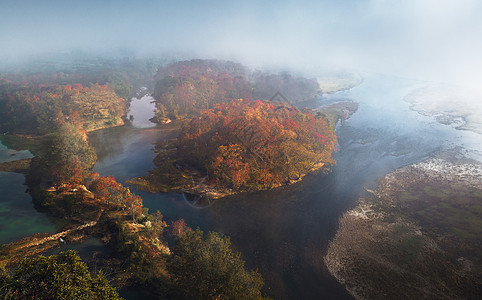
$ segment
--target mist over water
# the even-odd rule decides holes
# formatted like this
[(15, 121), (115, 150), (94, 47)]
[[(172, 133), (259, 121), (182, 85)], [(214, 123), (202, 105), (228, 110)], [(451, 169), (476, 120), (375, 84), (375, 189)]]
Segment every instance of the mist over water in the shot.
[(321, 70), (342, 68), (380, 72), (418, 79), (463, 84), (473, 87), (480, 77), (482, 66), (482, 40), (479, 35), (482, 30), (482, 2), (476, 0), (418, 1), (355, 0), (333, 1), (189, 1), (54, 1), (27, 1), (3, 1), (0, 13), (0, 56), (3, 65), (28, 59), (35, 60), (46, 54), (61, 53), (73, 55), (87, 53), (95, 55), (168, 56), (175, 58), (208, 58), (231, 59), (256, 67), (269, 67), (281, 69), (290, 69), (314, 76)]

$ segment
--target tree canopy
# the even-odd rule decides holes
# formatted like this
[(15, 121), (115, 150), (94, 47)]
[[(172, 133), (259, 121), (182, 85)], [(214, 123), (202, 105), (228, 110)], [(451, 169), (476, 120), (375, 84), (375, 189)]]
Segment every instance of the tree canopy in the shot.
[(31, 164), (31, 170), (29, 176), (29, 180), (38, 181), (50, 181), (51, 184), (56, 185), (67, 183), (81, 183), (88, 172), (94, 165), (97, 158), (94, 149), (88, 144), (85, 133), (80, 127), (70, 123), (65, 123), (55, 132), (47, 137), (45, 141), (45, 150), (33, 158)]
[[(282, 103), (244, 99), (240, 99), (228, 103), (216, 105), (213, 109), (207, 110), (199, 117), (194, 117), (182, 130), (173, 148), (174, 152), (171, 156), (177, 166), (199, 172), (206, 176), (210, 185), (229, 188), (237, 191), (269, 189), (300, 178), (309, 172), (335, 163), (332, 154), (337, 146), (337, 139), (333, 130), (321, 116), (313, 116), (311, 111), (302, 112), (295, 108)], [(160, 158), (155, 160), (161, 169), (166, 160)], [(164, 158), (167, 153), (161, 149), (159, 156)]]
[(56, 255), (52, 255), (47, 257), (41, 255), (33, 258), (24, 259), (14, 271), (13, 274), (3, 273), (0, 276), (0, 296), (5, 299), (96, 299), (121, 299), (116, 290), (112, 287), (107, 279), (100, 273), (91, 276), (86, 265), (75, 251), (69, 250)]
[(263, 280), (260, 274), (255, 271), (250, 271), (246, 270), (240, 253), (232, 249), (230, 238), (221, 236), (217, 233), (211, 232), (205, 236), (199, 229), (195, 231), (189, 230), (179, 237), (169, 263), (169, 270), (176, 288), (176, 296), (183, 299), (263, 299), (260, 290), (263, 285)]
[(296, 102), (310, 100), (316, 97), (320, 92), (319, 84), (316, 80), (293, 76), (287, 73), (270, 74), (259, 71), (253, 72), (240, 64), (228, 61), (195, 59), (195, 60), (177, 62), (163, 67), (158, 70), (153, 96), (157, 101), (157, 119), (167, 118), (174, 119), (198, 116), (202, 110), (211, 109), (217, 104), (228, 102), (235, 99), (244, 98), (252, 98), (266, 100), (271, 99), (277, 92), (281, 93), (291, 101)]
[(118, 96), (110, 86), (91, 83), (86, 86), (80, 83), (67, 84), (63, 85), (57, 84), (34, 84), (35, 80), (31, 78), (27, 81), (18, 82), (0, 77), (0, 130), (18, 133), (45, 134), (57, 128), (65, 122), (78, 122), (85, 130), (89, 130), (121, 124), (125, 109), (125, 100)]

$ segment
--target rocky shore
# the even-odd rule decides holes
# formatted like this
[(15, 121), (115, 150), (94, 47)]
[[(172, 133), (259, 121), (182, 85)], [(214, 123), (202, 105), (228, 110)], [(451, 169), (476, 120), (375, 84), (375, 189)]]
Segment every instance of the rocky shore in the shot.
[(380, 179), (378, 187), (374, 191), (368, 190), (371, 196), (360, 198), (357, 207), (347, 212), (341, 217), (339, 230), (330, 245), (324, 260), (331, 274), (357, 299), (475, 299), (482, 294), (482, 254), (479, 250), (482, 245), (482, 164), (466, 159), (461, 160), (447, 157), (439, 157), (398, 169)]

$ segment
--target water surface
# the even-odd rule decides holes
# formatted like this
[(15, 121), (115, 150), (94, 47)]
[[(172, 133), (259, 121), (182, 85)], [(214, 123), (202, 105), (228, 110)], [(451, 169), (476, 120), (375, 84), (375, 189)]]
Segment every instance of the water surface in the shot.
[[(26, 192), (27, 188), (24, 175), (10, 172), (0, 172), (0, 244), (11, 242), (35, 233), (55, 232), (55, 227), (49, 219), (43, 214), (34, 209), (31, 196)], [(0, 142), (0, 163), (3, 162), (26, 158), (31, 158), (32, 154), (28, 151), (17, 151), (9, 149)]]

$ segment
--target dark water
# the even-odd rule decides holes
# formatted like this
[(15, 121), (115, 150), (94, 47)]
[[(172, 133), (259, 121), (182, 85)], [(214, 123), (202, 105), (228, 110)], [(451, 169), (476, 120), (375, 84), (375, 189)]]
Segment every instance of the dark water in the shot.
[[(151, 211), (160, 210), (167, 221), (184, 218), (191, 227), (199, 227), (205, 231), (214, 230), (230, 236), (235, 247), (242, 252), (248, 267), (258, 269), (266, 280), (266, 292), (276, 299), (351, 299), (342, 286), (329, 275), (323, 263), (323, 258), (330, 240), (335, 234), (341, 214), (355, 205), (357, 198), (364, 193), (364, 187), (370, 187), (376, 184), (376, 180), (395, 168), (421, 160), (436, 152), (451, 146), (456, 132), (414, 112), (410, 111), (407, 104), (401, 101), (406, 94), (423, 83), (380, 76), (375, 76), (366, 79), (362, 85), (350, 91), (322, 97), (318, 104), (347, 100), (359, 102), (359, 110), (348, 120), (337, 127), (340, 149), (336, 156), (337, 164), (329, 175), (310, 176), (295, 185), (273, 191), (244, 194), (223, 199), (206, 208), (194, 207), (179, 194), (153, 194), (131, 189), (143, 197), (145, 206)], [(122, 181), (132, 177), (145, 174), (152, 166), (151, 144), (173, 133), (158, 128), (140, 129), (124, 127), (104, 130), (90, 135), (90, 140), (99, 152), (100, 159), (95, 168), (98, 173), (112, 175)]]
[[(34, 233), (42, 233), (55, 231), (55, 227), (49, 219), (43, 214), (38, 212), (34, 209), (31, 197), (26, 191), (27, 187), (24, 183), (25, 179), (25, 175), (9, 172), (0, 172), (0, 244), (7, 243), (25, 237)], [(33, 155), (28, 151), (17, 151), (9, 149), (0, 143), (0, 162), (12, 161), (18, 159), (29, 158)]]

